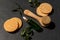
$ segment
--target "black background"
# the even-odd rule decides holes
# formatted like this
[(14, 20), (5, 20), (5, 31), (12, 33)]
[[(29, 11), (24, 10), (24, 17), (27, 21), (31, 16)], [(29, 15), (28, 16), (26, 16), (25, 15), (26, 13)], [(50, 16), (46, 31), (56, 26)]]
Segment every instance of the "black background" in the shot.
[[(0, 0), (0, 40), (23, 40), (23, 39), (20, 35), (21, 30), (23, 30), (27, 25), (27, 24), (22, 18), (19, 13), (20, 12), (13, 12), (10, 10), (17, 8), (16, 3), (15, 5), (16, 0)], [(46, 28), (42, 28), (45, 30), (43, 32), (39, 33), (35, 31), (34, 32), (34, 36), (32, 36), (33, 39), (31, 40), (60, 40), (60, 0), (39, 0), (41, 4), (43, 2), (47, 2), (51, 4), (52, 4), (52, 5), (54, 9), (54, 11), (53, 15), (49, 16), (51, 17), (53, 22), (54, 22), (56, 26), (55, 29), (51, 30), (50, 30)], [(5, 21), (6, 20), (10, 18), (12, 18), (13, 17), (20, 17), (21, 18), (23, 22), (23, 26), (18, 32), (14, 33), (9, 33), (4, 30), (3, 25), (3, 24)], [(28, 1), (29, 0), (17, 0), (17, 4), (18, 2), (22, 7), (22, 8), (31, 10), (31, 11), (35, 12), (36, 9), (30, 7)]]

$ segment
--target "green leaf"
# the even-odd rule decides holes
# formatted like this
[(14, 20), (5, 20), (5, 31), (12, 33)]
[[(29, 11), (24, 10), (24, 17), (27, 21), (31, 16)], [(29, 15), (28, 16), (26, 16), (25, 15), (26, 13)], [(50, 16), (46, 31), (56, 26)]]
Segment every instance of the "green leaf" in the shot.
[(24, 37), (25, 35), (25, 31), (24, 29), (21, 33), (21, 36)]
[(21, 8), (22, 12), (24, 10), (21, 6), (21, 4), (20, 6), (17, 2), (16, 4), (20, 10)]
[(25, 35), (28, 34), (29, 30), (30, 32), (30, 27), (27, 27), (21, 31), (21, 35)]
[(23, 15), (23, 13), (24, 9), (22, 8), (20, 4), (16, 3), (16, 5), (17, 5), (19, 10), (17, 11), (19, 11), (21, 16)]
[(17, 12), (19, 10), (15, 9), (13, 10), (11, 11), (13, 12)]
[(30, 40), (31, 39), (32, 31), (34, 30), (31, 30), (31, 27), (26, 27), (26, 29), (25, 27), (21, 33), (21, 36), (26, 40)]
[(38, 7), (40, 4), (41, 3), (37, 1), (39, 0), (34, 0), (33, 2), (30, 0), (32, 2), (28, 2), (32, 5), (29, 5), (34, 8)]
[(32, 0), (29, 0), (29, 2), (32, 2)]
[(20, 15), (23, 16), (21, 11), (20, 10)]
[(29, 36), (26, 36), (25, 39), (26, 40), (30, 40), (33, 39)]

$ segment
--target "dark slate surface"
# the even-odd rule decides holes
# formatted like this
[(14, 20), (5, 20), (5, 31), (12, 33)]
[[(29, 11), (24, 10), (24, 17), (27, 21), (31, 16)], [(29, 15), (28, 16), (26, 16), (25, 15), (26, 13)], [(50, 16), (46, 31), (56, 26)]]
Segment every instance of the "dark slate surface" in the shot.
[[(22, 19), (20, 15), (19, 16), (19, 12), (13, 13), (11, 10), (18, 7), (16, 5), (14, 2), (17, 0), (0, 0), (0, 40), (23, 40), (23, 39), (20, 35), (21, 30), (26, 27), (24, 26), (27, 26), (27, 23), (24, 22), (24, 20), (22, 20), (23, 22), (23, 26), (18, 32), (11, 34), (13, 33), (9, 33), (7, 32), (3, 29), (3, 25), (4, 21), (10, 18), (15, 17), (20, 17)], [(51, 30), (44, 28), (43, 27), (44, 31), (40, 33), (39, 33), (35, 31), (34, 32), (34, 36), (32, 36), (33, 39), (31, 40), (60, 40), (60, 0), (38, 0), (42, 3), (43, 2), (47, 2), (51, 3), (54, 9), (54, 11), (53, 15), (49, 16), (51, 17), (53, 22), (54, 22), (56, 26), (55, 29)], [(28, 9), (34, 12), (35, 12), (35, 9), (31, 8), (29, 5), (28, 0), (19, 0), (17, 1), (24, 9)]]

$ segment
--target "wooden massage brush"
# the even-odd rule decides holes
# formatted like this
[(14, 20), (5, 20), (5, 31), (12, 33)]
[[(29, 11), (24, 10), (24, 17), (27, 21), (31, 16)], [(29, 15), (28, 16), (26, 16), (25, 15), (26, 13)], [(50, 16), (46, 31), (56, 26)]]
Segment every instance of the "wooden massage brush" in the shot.
[(47, 25), (45, 24), (49, 24), (51, 21), (51, 20), (49, 16), (40, 17), (36, 15), (32, 12), (29, 10), (24, 10), (24, 14), (33, 18), (37, 20), (41, 25), (41, 26), (45, 27)]

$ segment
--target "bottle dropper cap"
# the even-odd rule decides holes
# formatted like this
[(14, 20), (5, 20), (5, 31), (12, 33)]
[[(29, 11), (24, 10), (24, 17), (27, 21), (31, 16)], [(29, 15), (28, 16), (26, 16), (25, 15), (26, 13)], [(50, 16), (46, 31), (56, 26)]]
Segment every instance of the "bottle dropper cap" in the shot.
[(27, 18), (23, 16), (23, 18), (26, 22), (28, 19)]

